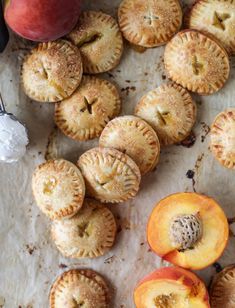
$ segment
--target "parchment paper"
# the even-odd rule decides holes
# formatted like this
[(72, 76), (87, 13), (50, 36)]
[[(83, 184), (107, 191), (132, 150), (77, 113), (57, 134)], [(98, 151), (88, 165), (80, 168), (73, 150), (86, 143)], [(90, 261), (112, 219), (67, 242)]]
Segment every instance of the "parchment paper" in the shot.
[[(146, 223), (153, 208), (160, 199), (174, 192), (195, 191), (214, 197), (221, 205), (229, 217), (235, 216), (235, 173), (220, 166), (213, 158), (208, 147), (208, 127), (216, 115), (227, 107), (235, 106), (235, 83), (233, 67), (228, 84), (218, 94), (207, 97), (194, 96), (198, 107), (198, 117), (195, 129), (196, 142), (190, 149), (183, 146), (172, 146), (162, 150), (160, 162), (156, 170), (143, 178), (140, 192), (134, 200), (118, 205), (109, 206), (116, 216), (118, 227), (118, 234), (115, 247), (105, 256), (94, 260), (71, 260), (63, 258), (57, 250), (50, 238), (50, 223), (36, 206), (31, 193), (31, 176), (35, 167), (44, 160), (45, 152), (47, 156), (56, 155), (75, 162), (81, 153), (97, 144), (97, 141), (80, 143), (72, 141), (54, 130), (53, 115), (54, 104), (40, 104), (29, 100), (22, 91), (20, 84), (20, 66), (30, 44), (12, 34), (10, 43), (6, 51), (0, 57), (0, 88), (8, 111), (13, 113), (28, 127), (30, 142), (27, 153), (21, 161), (10, 165), (0, 163), (0, 183), (1, 187), (0, 202), (0, 307), (9, 308), (48, 308), (48, 297), (50, 286), (56, 277), (64, 271), (73, 268), (91, 268), (101, 273), (110, 284), (113, 295), (113, 307), (118, 308), (134, 308), (132, 296), (134, 287), (140, 279), (164, 263), (150, 251), (146, 239)], [(113, 71), (102, 76), (114, 82), (119, 86), (123, 104), (122, 114), (132, 114), (135, 105), (143, 94), (166, 81), (162, 58), (164, 47), (147, 50), (141, 54), (126, 43), (124, 55), (119, 67)], [(83, 6), (87, 8), (98, 9), (116, 16), (119, 0), (90, 0)], [(231, 237), (228, 247), (219, 262), (223, 266), (234, 262), (235, 252), (235, 240)], [(208, 283), (215, 270), (213, 266), (199, 273)], [(187, 170), (193, 170), (195, 175), (193, 180), (186, 177)], [(193, 1), (184, 1), (183, 6), (190, 3)]]

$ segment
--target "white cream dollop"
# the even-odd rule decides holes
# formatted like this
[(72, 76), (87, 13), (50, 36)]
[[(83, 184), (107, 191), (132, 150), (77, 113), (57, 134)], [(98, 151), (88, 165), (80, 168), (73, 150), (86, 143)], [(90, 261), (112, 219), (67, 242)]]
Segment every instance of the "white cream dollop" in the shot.
[(29, 141), (28, 138), (26, 128), (21, 123), (13, 119), (9, 114), (0, 115), (0, 161), (9, 163), (18, 161), (19, 159), (23, 157), (26, 152), (26, 147)]

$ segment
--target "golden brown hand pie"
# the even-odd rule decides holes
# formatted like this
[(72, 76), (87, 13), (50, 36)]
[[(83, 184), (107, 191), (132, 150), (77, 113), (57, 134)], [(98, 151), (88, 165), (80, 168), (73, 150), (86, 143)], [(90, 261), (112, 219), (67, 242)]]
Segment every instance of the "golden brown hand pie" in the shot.
[(233, 265), (229, 265), (231, 266), (226, 266), (222, 271), (215, 275), (212, 281), (210, 288), (210, 298), (211, 308), (216, 308), (220, 307), (225, 308), (234, 308), (235, 298), (234, 287), (235, 289), (235, 266)]
[(143, 120), (137, 117), (133, 116), (123, 116), (114, 119), (107, 124), (102, 133), (100, 137), (99, 143), (100, 147), (109, 148), (114, 148), (129, 155), (136, 163), (140, 170), (142, 175), (147, 173), (155, 168), (158, 162), (160, 153), (160, 146), (158, 138), (155, 132), (150, 125)]
[(123, 41), (122, 36), (117, 23), (115, 19), (109, 15), (103, 13), (98, 11), (88, 11), (82, 13), (80, 17), (77, 25), (73, 31), (68, 35), (68, 39), (72, 41), (80, 50), (83, 60), (84, 73), (88, 73), (93, 74), (105, 72), (111, 70), (119, 64), (122, 55), (123, 49)]
[(205, 33), (211, 34), (216, 37), (225, 48), (229, 54), (235, 54), (235, 38), (234, 34), (235, 28), (235, 1), (233, 0), (229, 1), (225, 0), (198, 0), (194, 5), (191, 10), (188, 14), (186, 18), (186, 24), (187, 28), (196, 29), (201, 31)]
[(78, 214), (69, 219), (54, 222), (52, 226), (52, 237), (57, 247), (65, 257), (78, 258), (90, 257), (91, 258), (98, 257), (105, 254), (110, 250), (114, 243), (116, 232), (116, 224), (115, 219), (111, 211), (106, 207), (97, 201), (90, 199), (85, 199), (82, 209), (78, 213)]
[(107, 202), (114, 203), (123, 202), (134, 197), (138, 193), (141, 177), (139, 169), (135, 162), (127, 155), (117, 150), (108, 148), (93, 148), (82, 155), (78, 161), (78, 165), (84, 177), (87, 191), (87, 195), (103, 202)]
[(48, 161), (38, 166), (33, 174), (32, 185), (33, 193), (37, 204), (44, 214), (53, 220), (58, 219), (68, 218), (76, 214), (82, 206), (85, 193), (85, 184), (80, 171), (75, 165), (68, 161), (61, 159)]
[(123, 0), (120, 5), (118, 13), (120, 27), (123, 34), (126, 39), (133, 44), (146, 47), (153, 47), (162, 45), (169, 41), (174, 34), (180, 29), (182, 21), (182, 11), (178, 0), (153, 0), (149, 1), (135, 0)]
[(211, 130), (211, 149), (214, 155), (219, 162), (224, 166), (231, 169), (235, 169), (235, 108), (229, 109), (219, 114), (215, 119), (212, 125)]
[(26, 58), (22, 67), (22, 82), (25, 93), (32, 99), (41, 102), (57, 102), (69, 96), (73, 93), (80, 83), (83, 73), (81, 56), (78, 48), (67, 41), (63, 40), (58, 40), (53, 42), (41, 43), (35, 48), (31, 52)]
[(191, 91), (196, 92), (199, 94), (206, 95), (219, 91), (224, 85), (228, 78), (230, 69), (229, 60), (227, 53), (216, 41), (197, 31), (193, 30), (184, 30), (176, 35), (166, 46), (164, 57), (165, 67), (169, 77), (170, 78), (177, 83)]
[(91, 270), (82, 270), (74, 269), (63, 273), (62, 275), (58, 277), (54, 283), (51, 288), (50, 295), (50, 308), (73, 308), (77, 307), (92, 308), (108, 308), (110, 298), (109, 289), (106, 283), (102, 277), (97, 273)]
[(161, 145), (165, 146), (181, 142), (183, 140), (189, 135), (196, 120), (196, 105), (188, 91), (176, 84), (168, 83), (169, 84), (164, 84), (157, 88), (149, 92), (141, 98), (135, 109), (135, 114), (149, 123), (155, 130), (159, 138)]
[(121, 107), (121, 103), (118, 91), (114, 85), (108, 81), (90, 76), (83, 76), (81, 84), (71, 97), (57, 104), (55, 108), (55, 121), (57, 125), (62, 131), (66, 135), (76, 140), (86, 140), (98, 137), (109, 120), (118, 115)]

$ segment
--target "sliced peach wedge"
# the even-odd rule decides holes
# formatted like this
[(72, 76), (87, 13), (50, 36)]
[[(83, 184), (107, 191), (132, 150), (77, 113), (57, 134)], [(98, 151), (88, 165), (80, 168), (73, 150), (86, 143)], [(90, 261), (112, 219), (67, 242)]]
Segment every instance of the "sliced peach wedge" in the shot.
[(141, 281), (134, 291), (134, 299), (136, 308), (197, 308), (210, 308), (208, 294), (204, 283), (193, 273), (187, 270), (177, 267), (165, 267), (157, 270)]
[(178, 193), (169, 196), (159, 202), (153, 211), (150, 217), (147, 228), (147, 234), (148, 242), (152, 250), (159, 256), (175, 265), (194, 270), (198, 270), (207, 267), (216, 261), (222, 254), (227, 244), (229, 236), (229, 228), (227, 219), (223, 211), (216, 201), (204, 195), (193, 193)]

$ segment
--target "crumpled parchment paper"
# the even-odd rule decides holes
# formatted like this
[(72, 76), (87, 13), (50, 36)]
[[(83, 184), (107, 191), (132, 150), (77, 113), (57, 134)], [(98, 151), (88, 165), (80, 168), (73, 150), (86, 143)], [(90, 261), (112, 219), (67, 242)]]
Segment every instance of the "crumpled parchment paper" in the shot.
[[(189, 148), (181, 145), (169, 147), (162, 150), (160, 162), (155, 171), (143, 177), (140, 191), (135, 199), (123, 204), (109, 206), (117, 218), (118, 232), (115, 246), (106, 256), (93, 260), (70, 260), (62, 257), (50, 238), (50, 223), (36, 206), (31, 191), (31, 176), (34, 169), (38, 164), (44, 161), (44, 157), (63, 157), (75, 162), (83, 152), (97, 144), (97, 140), (81, 143), (72, 141), (54, 129), (53, 114), (54, 104), (42, 104), (30, 101), (24, 94), (20, 85), (20, 65), (31, 44), (12, 34), (10, 43), (6, 51), (0, 55), (0, 88), (7, 110), (15, 114), (29, 129), (30, 144), (26, 155), (20, 162), (12, 164), (0, 164), (0, 307), (9, 308), (48, 308), (48, 297), (51, 284), (60, 273), (71, 268), (90, 268), (96, 270), (104, 276), (110, 284), (113, 295), (113, 307), (118, 308), (134, 308), (132, 295), (135, 285), (144, 276), (165, 263), (151, 252), (146, 241), (146, 223), (153, 208), (160, 199), (174, 192), (195, 191), (214, 197), (221, 205), (229, 217), (235, 217), (235, 172), (221, 167), (213, 158), (209, 150), (209, 127), (216, 115), (227, 107), (235, 106), (235, 61), (231, 60), (232, 69), (229, 81), (218, 94), (207, 97), (194, 96), (198, 107), (198, 118), (194, 131), (196, 138), (195, 144)], [(163, 53), (164, 47), (147, 50), (137, 50), (126, 43), (124, 55), (120, 65), (112, 72), (103, 74), (103, 77), (115, 82), (119, 88), (123, 102), (122, 114), (132, 114), (136, 103), (148, 91), (167, 81), (163, 66)], [(90, 9), (98, 9), (116, 16), (119, 0), (90, 0), (83, 6)], [(228, 247), (219, 262), (223, 266), (234, 262), (235, 252), (235, 238), (231, 237)], [(216, 268), (212, 266), (198, 274), (208, 283)], [(196, 172), (191, 180), (186, 175), (189, 169)], [(184, 8), (193, 1), (183, 1)]]

